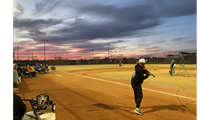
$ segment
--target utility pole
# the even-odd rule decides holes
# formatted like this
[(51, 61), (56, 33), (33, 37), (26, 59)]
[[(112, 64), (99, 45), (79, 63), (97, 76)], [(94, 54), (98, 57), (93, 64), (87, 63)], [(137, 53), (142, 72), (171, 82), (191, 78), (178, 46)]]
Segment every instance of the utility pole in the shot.
[(17, 55), (18, 58), (18, 62), (19, 60), (19, 47), (17, 47), (18, 49), (18, 57)]
[(40, 41), (44, 41), (44, 63), (45, 61), (45, 41), (49, 41), (47, 40), (42, 40)]
[(109, 63), (110, 65), (109, 53), (109, 45), (111, 44), (108, 44), (108, 57)]
[(67, 53), (67, 61), (68, 59), (68, 51)]
[[(15, 53), (14, 50), (15, 50), (17, 49), (13, 49), (13, 59), (15, 58)], [(15, 59), (15, 60), (16, 60), (17, 59)]]
[(33, 65), (33, 50), (32, 52), (32, 67)]
[(109, 57), (109, 45), (111, 44), (108, 44), (108, 59)]
[(93, 58), (93, 48), (92, 50), (92, 60)]

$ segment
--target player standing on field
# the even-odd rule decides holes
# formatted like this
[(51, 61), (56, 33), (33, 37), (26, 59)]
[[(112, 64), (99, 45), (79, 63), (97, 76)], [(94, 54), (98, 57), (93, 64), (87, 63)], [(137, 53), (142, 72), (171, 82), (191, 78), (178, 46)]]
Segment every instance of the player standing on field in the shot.
[(122, 67), (122, 64), (120, 60), (119, 67)]
[(148, 72), (148, 71), (143, 69), (140, 65), (142, 65), (144, 68), (145, 64), (145, 59), (141, 58), (143, 59), (140, 59), (138, 64), (136, 64), (135, 69), (132, 76), (131, 83), (134, 93), (135, 101), (136, 105), (136, 109), (135, 107), (134, 112), (135, 112), (140, 115), (144, 115), (143, 114), (140, 110), (139, 108), (141, 108), (140, 106), (143, 96), (141, 84), (144, 82), (142, 81), (149, 77), (149, 75), (154, 75)]
[(175, 60), (173, 58), (170, 64), (170, 73), (169, 71), (170, 75), (173, 75), (172, 71), (174, 70), (175, 64)]

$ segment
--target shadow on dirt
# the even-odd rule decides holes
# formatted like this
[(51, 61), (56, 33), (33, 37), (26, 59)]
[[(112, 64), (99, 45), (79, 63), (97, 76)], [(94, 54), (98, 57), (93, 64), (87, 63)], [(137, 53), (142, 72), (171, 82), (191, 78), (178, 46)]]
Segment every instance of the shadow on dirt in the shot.
[(150, 110), (143, 113), (148, 113), (157, 111), (167, 109), (171, 111), (181, 111), (182, 114), (186, 109), (185, 110), (185, 106), (181, 105), (175, 105), (171, 104), (169, 105), (165, 105), (155, 106), (143, 107), (140, 109), (153, 108)]
[[(130, 112), (134, 110), (134, 108), (132, 107), (128, 107), (113, 105), (107, 105), (103, 103), (98, 103), (96, 104), (92, 104), (92, 106), (95, 106), (103, 109), (112, 110), (120, 110), (128, 113), (133, 114), (133, 112)], [(131, 111), (130, 111), (126, 109), (131, 109)]]
[[(154, 106), (142, 107), (141, 110), (144, 111), (144, 109), (151, 108), (151, 110), (144, 112), (142, 113), (148, 113), (157, 111), (167, 109), (171, 111), (181, 111), (182, 114), (186, 109), (185, 110), (185, 106), (181, 105), (177, 105), (169, 104), (171, 105), (166, 105)], [(95, 106), (103, 109), (112, 110), (119, 110), (129, 113), (133, 114), (135, 112), (130, 112), (134, 110), (134, 108), (132, 107), (128, 107), (113, 105), (107, 105), (102, 103), (98, 103), (96, 104), (92, 104), (92, 106)], [(127, 110), (130, 109), (132, 110)]]

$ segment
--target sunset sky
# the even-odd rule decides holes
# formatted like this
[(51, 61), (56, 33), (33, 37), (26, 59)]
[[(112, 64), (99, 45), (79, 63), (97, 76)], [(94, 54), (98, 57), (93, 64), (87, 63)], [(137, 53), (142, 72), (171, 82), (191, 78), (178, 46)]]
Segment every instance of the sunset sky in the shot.
[[(23, 60), (32, 59), (32, 50), (33, 52), (33, 59), (44, 60), (44, 42), (40, 40), (49, 40), (45, 42), (46, 60), (53, 59), (56, 57), (61, 57), (64, 59), (90, 59), (95, 56), (102, 58), (108, 57), (108, 46), (109, 48), (109, 57), (115, 58), (117, 56), (122, 55), (128, 58), (138, 58), (142, 56), (151, 57), (153, 56), (158, 57), (163, 57), (168, 54), (178, 54), (179, 51), (190, 52), (197, 52), (197, 23), (196, 0), (13, 0), (13, 6), (21, 12), (13, 12), (13, 29), (14, 33), (13, 44), (13, 49), (19, 48), (19, 59)], [(14, 50), (15, 54), (17, 58), (17, 50)]]

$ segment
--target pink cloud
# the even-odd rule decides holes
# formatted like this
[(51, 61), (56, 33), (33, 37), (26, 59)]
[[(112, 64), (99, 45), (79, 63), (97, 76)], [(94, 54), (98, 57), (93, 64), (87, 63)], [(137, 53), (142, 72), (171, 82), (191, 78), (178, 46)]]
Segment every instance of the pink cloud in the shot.
[(183, 42), (181, 41), (185, 38), (175, 38), (173, 39), (172, 40), (172, 41), (177, 42)]
[(191, 43), (196, 44), (197, 43), (197, 39), (195, 39), (191, 40), (184, 43)]
[(155, 52), (159, 51), (160, 47), (156, 46), (150, 48), (146, 48), (146, 52)]
[(152, 54), (153, 56), (160, 55), (164, 56), (165, 55), (171, 53), (171, 51), (169, 50), (167, 51), (157, 52)]

